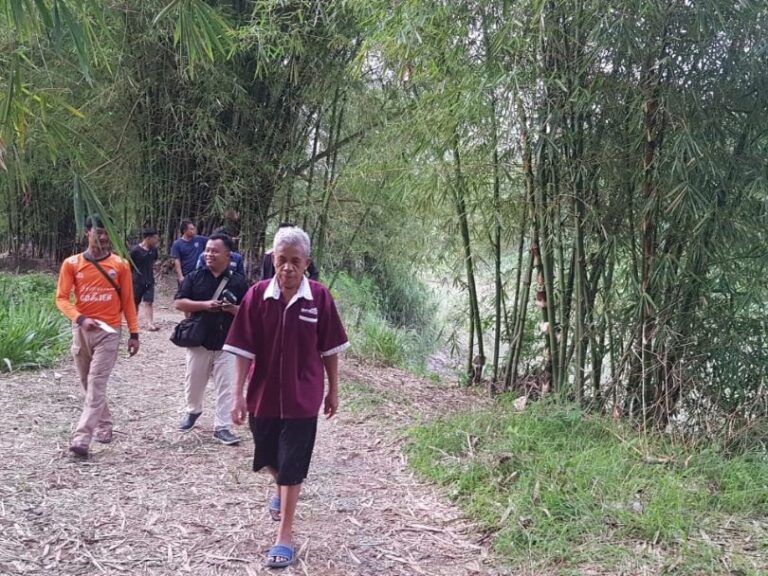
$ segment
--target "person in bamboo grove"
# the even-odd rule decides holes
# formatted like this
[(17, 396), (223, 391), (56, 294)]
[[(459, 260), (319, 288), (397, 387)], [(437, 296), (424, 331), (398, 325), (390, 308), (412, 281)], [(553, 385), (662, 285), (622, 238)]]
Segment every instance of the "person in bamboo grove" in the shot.
[(138, 314), (142, 301), (145, 316), (147, 321), (147, 327), (149, 331), (156, 331), (160, 328), (154, 324), (153, 305), (155, 284), (154, 265), (158, 258), (158, 250), (159, 236), (157, 230), (152, 227), (148, 227), (143, 230), (143, 240), (131, 249), (130, 258), (133, 265), (133, 284), (134, 298)]
[(109, 236), (98, 216), (90, 216), (85, 223), (88, 244), (85, 252), (67, 258), (61, 266), (56, 293), (56, 305), (63, 314), (72, 321), (72, 353), (85, 396), (84, 406), (69, 449), (76, 456), (87, 457), (92, 439), (102, 443), (110, 443), (113, 437), (112, 420), (107, 399), (107, 383), (117, 359), (123, 316), (127, 323), (130, 334), (127, 345), (129, 356), (135, 355), (139, 349), (139, 330), (133, 292), (132, 274), (129, 263), (113, 253)]
[(178, 428), (184, 433), (194, 428), (203, 410), (204, 395), (209, 378), (213, 378), (216, 389), (216, 399), (213, 438), (226, 445), (237, 445), (241, 440), (232, 431), (231, 407), (235, 369), (235, 360), (231, 354), (222, 352), (222, 347), (240, 303), (248, 288), (245, 277), (230, 269), (230, 256), (233, 246), (231, 238), (224, 233), (215, 233), (208, 239), (205, 249), (206, 267), (195, 270), (185, 277), (175, 297), (175, 309), (197, 317), (205, 329), (205, 337), (200, 346), (186, 348), (185, 398), (186, 412)]
[[(245, 271), (243, 258), (238, 249), (238, 244), (239, 238), (232, 236), (225, 227), (221, 227), (214, 230), (214, 234), (225, 234), (231, 237), (233, 245), (233, 249), (230, 255), (230, 270), (239, 274), (245, 276)], [(205, 254), (201, 252), (196, 264), (196, 269), (198, 269), (206, 267)]]
[[(260, 280), (268, 280), (275, 276), (275, 269), (272, 256), (273, 250), (270, 249), (265, 252), (262, 261)], [(319, 272), (314, 262), (310, 260), (310, 262), (306, 272), (310, 280), (319, 281)], [(278, 231), (281, 229), (294, 227), (294, 224), (287, 222), (281, 222), (278, 227)]]
[[(283, 227), (275, 236), (272, 255), (276, 275), (251, 287), (244, 298), (222, 349), (236, 355), (235, 390), (232, 413), (233, 421), (240, 425), (248, 418), (255, 445), (253, 468), (256, 472), (265, 467), (275, 480), (275, 491), (268, 504), (269, 514), (279, 524), (276, 541), (267, 556), (266, 565), (275, 568), (291, 565), (295, 558), (292, 531), (301, 486), (308, 473), (315, 440), (318, 414), (322, 404), (326, 418), (334, 417), (338, 408), (338, 355), (350, 345), (330, 292), (321, 284), (306, 278), (305, 273), (310, 263), (310, 238), (298, 227)], [(325, 393), (325, 376), (329, 387)], [(243, 395), (247, 379), (247, 396)]]
[(171, 253), (171, 257), (174, 261), (174, 268), (176, 275), (177, 281), (180, 287), (185, 276), (195, 270), (198, 258), (204, 251), (208, 238), (205, 236), (197, 235), (197, 230), (193, 222), (189, 220), (183, 220), (180, 225), (180, 237), (172, 243)]

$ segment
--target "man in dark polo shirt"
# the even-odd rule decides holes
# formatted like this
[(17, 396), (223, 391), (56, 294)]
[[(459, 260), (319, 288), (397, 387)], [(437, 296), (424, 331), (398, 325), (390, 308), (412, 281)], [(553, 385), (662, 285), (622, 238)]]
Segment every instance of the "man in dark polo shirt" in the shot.
[(194, 271), (185, 277), (175, 297), (175, 307), (182, 312), (201, 317), (200, 321), (204, 323), (206, 336), (201, 346), (186, 348), (185, 396), (187, 408), (179, 429), (185, 432), (192, 429), (202, 413), (205, 389), (209, 378), (213, 377), (216, 390), (216, 404), (214, 426), (214, 438), (226, 445), (238, 444), (240, 439), (232, 433), (231, 405), (235, 371), (235, 357), (221, 350), (240, 303), (248, 288), (247, 282), (243, 276), (229, 269), (232, 240), (228, 235), (219, 233), (208, 238), (205, 249), (206, 267)]
[(197, 231), (195, 226), (190, 220), (183, 220), (180, 226), (180, 230), (181, 236), (172, 244), (171, 253), (171, 257), (174, 261), (174, 268), (179, 285), (188, 274), (195, 270), (198, 258), (202, 254), (206, 247), (207, 237), (195, 234)]
[[(276, 492), (269, 502), (270, 516), (280, 522), (275, 544), (268, 553), (266, 564), (270, 567), (283, 567), (292, 564), (295, 556), (292, 540), (292, 527), (302, 482), (307, 476), (314, 444), (319, 409), (323, 404), (326, 417), (331, 418), (338, 409), (338, 354), (350, 346), (330, 292), (321, 284), (303, 276), (309, 264), (310, 240), (304, 231), (293, 226), (279, 229), (275, 237), (273, 255), (276, 274), (271, 280), (259, 282), (248, 291), (227, 337), (224, 350), (237, 355), (235, 383), (236, 387), (232, 413), (234, 423), (241, 424), (248, 417), (255, 444), (253, 469), (257, 471), (266, 467), (276, 481)], [(242, 395), (248, 378), (247, 396)], [(328, 388), (325, 394), (325, 375), (328, 380)]]

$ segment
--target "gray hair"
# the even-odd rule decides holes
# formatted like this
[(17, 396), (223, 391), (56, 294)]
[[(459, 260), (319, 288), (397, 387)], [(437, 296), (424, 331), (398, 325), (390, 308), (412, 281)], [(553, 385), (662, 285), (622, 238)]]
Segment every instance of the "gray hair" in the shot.
[(306, 257), (309, 257), (311, 253), (311, 243), (308, 235), (303, 229), (293, 226), (291, 227), (284, 227), (279, 229), (276, 234), (273, 241), (273, 250), (275, 251), (282, 246), (296, 246), (302, 249)]

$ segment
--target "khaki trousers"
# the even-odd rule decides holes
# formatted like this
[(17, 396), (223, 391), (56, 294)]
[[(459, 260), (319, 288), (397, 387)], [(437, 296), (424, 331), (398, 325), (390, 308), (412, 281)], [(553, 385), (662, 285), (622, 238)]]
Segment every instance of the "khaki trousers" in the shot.
[(186, 348), (185, 395), (188, 413), (198, 414), (202, 412), (205, 390), (208, 380), (212, 375), (215, 385), (216, 399), (215, 418), (214, 425), (216, 429), (231, 429), (232, 425), (231, 413), (235, 370), (235, 355), (220, 350), (212, 351), (202, 347)]
[(75, 325), (73, 331), (72, 353), (79, 378), (85, 393), (85, 399), (82, 413), (73, 436), (73, 444), (89, 447), (94, 431), (101, 430), (112, 430), (112, 420), (107, 399), (107, 383), (117, 359), (120, 340), (120, 330), (116, 333), (107, 333), (100, 329), (86, 331)]

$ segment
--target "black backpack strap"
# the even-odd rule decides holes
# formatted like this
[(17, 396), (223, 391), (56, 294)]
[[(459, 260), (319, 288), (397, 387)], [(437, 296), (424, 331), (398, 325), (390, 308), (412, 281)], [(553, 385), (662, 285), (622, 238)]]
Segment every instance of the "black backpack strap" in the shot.
[(85, 253), (83, 253), (83, 257), (89, 262), (94, 265), (97, 269), (111, 285), (117, 293), (119, 298), (121, 296), (121, 291), (119, 286), (112, 277), (109, 276), (109, 275), (99, 263), (96, 259)]

